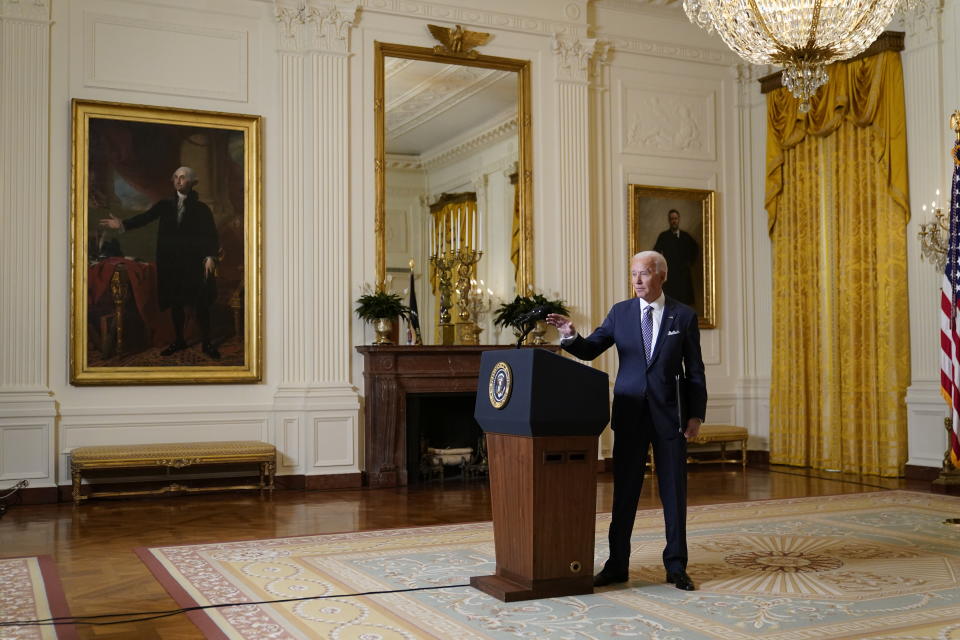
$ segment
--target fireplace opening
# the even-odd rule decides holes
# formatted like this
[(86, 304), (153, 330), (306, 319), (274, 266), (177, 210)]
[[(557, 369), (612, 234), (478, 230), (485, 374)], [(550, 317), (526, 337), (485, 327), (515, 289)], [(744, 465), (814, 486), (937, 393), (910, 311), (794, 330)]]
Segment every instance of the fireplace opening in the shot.
[(435, 480), (470, 479), (486, 476), (486, 456), (482, 430), (474, 418), (475, 393), (419, 393), (406, 395), (406, 443), (408, 484), (420, 484)]

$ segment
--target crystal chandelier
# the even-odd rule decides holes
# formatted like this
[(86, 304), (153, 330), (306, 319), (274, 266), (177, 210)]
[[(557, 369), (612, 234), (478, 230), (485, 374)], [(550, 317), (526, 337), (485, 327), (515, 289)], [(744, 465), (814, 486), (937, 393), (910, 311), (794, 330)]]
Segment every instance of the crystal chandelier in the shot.
[(856, 56), (873, 43), (893, 17), (902, 0), (684, 0), (683, 7), (690, 21), (708, 31), (716, 30), (725, 43), (742, 58), (753, 64), (776, 64), (784, 67), (783, 83), (801, 103), (800, 111), (806, 113), (810, 107), (809, 100), (827, 81), (826, 64)]

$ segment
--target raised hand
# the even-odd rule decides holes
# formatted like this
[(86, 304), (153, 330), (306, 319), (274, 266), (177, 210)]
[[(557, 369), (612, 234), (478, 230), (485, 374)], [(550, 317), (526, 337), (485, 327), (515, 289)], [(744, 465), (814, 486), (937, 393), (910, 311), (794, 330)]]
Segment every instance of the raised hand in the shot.
[(115, 230), (119, 230), (123, 228), (122, 221), (111, 213), (108, 218), (102, 218), (99, 222), (99, 226), (102, 228), (107, 228)]
[(577, 331), (570, 318), (564, 315), (558, 314), (548, 314), (545, 319), (547, 323), (557, 328), (562, 338), (572, 337), (576, 335)]

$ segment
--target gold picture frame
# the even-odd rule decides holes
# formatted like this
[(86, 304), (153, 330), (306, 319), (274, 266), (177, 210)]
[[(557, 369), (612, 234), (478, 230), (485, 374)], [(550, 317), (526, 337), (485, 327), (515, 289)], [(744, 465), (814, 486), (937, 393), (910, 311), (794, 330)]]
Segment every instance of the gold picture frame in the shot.
[[(659, 249), (668, 259), (668, 278), (664, 286), (665, 293), (693, 307), (697, 311), (700, 329), (715, 329), (717, 325), (717, 300), (715, 266), (715, 191), (629, 184), (628, 238), (630, 255), (646, 250)], [(679, 213), (679, 228), (671, 235), (671, 211)], [(691, 241), (696, 244), (696, 249), (692, 248)]]
[(74, 99), (72, 103), (71, 324), (71, 383), (75, 385), (107, 385), (253, 383), (262, 380), (261, 287), (261, 116)]

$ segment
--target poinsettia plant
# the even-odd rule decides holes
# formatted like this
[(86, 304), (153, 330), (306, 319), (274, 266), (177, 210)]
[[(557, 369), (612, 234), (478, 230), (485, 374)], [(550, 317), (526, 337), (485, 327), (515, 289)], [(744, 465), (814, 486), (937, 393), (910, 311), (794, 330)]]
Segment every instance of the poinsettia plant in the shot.
[(570, 314), (565, 302), (561, 299), (549, 299), (541, 294), (535, 293), (529, 296), (516, 296), (512, 301), (501, 304), (495, 312), (494, 317), (494, 324), (503, 327), (516, 327), (519, 318), (526, 314), (536, 307), (543, 307), (547, 313)]
[(397, 294), (380, 291), (371, 292), (365, 293), (357, 299), (356, 313), (359, 318), (367, 322), (372, 322), (380, 318), (394, 318), (398, 316), (407, 316), (411, 309), (404, 304), (401, 297)]

